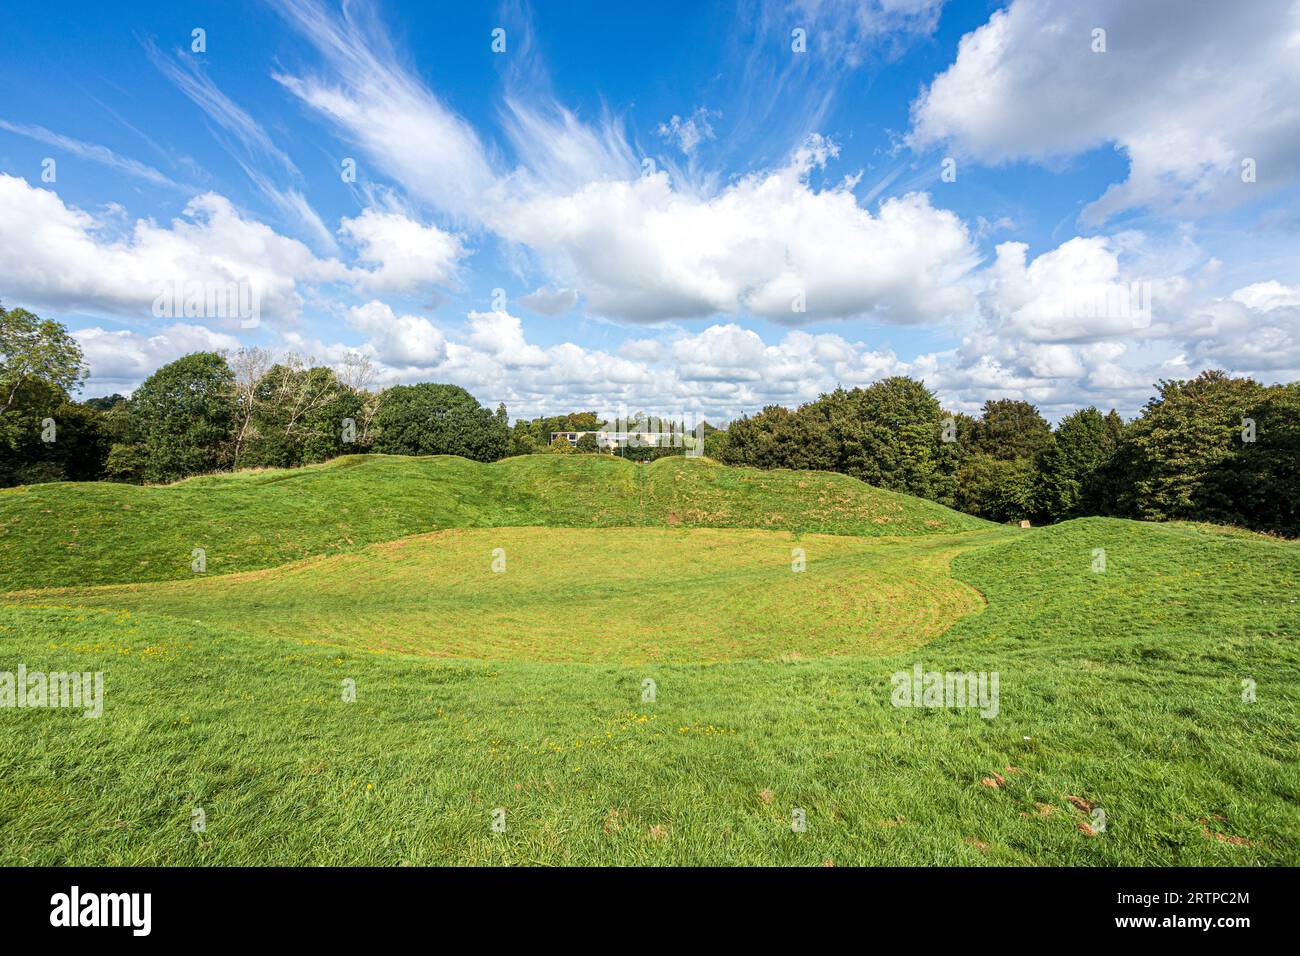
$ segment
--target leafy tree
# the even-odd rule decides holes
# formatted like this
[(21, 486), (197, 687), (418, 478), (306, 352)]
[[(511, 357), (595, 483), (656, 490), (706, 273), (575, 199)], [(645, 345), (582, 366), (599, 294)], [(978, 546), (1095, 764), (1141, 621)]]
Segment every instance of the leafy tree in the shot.
[[(340, 455), (367, 450), (361, 439), (359, 422), (363, 416), (364, 398), (339, 381), (332, 369), (321, 366), (312, 367), (295, 356), (289, 356), (284, 362), (271, 366), (252, 389), (240, 397), (252, 407), (243, 427), (246, 436), (241, 465), (287, 467), (320, 462)], [(352, 440), (345, 442), (345, 423), (348, 419), (352, 423), (348, 433)]]
[(503, 420), (481, 405), (464, 389), (454, 385), (423, 383), (411, 386), (395, 386), (385, 391), (383, 404), (376, 418), (377, 436), (374, 447), (380, 453), (414, 455), (451, 454), (481, 461), (494, 461), (504, 456), (508, 443), (508, 431)]
[(703, 452), (705, 456), (719, 462), (727, 460), (729, 453), (730, 434), (728, 430), (717, 429), (705, 422), (704, 435), (704, 448)]
[(90, 406), (70, 401), (61, 387), (33, 378), (25, 380), (14, 392), (10, 408), (0, 419), (0, 486), (69, 480), (88, 481), (101, 477), (109, 443), (102, 425), (102, 414)]
[(538, 451), (537, 442), (529, 432), (512, 429), (509, 439), (508, 450), (508, 455), (512, 456), (534, 454)]
[(1098, 485), (1102, 471), (1114, 456), (1120, 436), (1117, 415), (1104, 416), (1094, 407), (1088, 407), (1063, 418), (1056, 431), (1040, 449), (1036, 458), (1038, 476), (1035, 497), (1037, 515), (1050, 520), (1062, 520), (1088, 513), (1098, 513), (1102, 496)]
[(128, 403), (129, 443), (139, 447), (109, 454), (113, 472), (120, 476), (130, 473), (147, 482), (170, 482), (186, 476), (215, 471), (231, 462), (230, 449), (235, 411), (234, 377), (224, 357), (211, 351), (189, 354), (157, 370), (136, 389)]
[(944, 413), (932, 392), (920, 381), (898, 375), (875, 383), (865, 389), (839, 390), (818, 400), (808, 410), (824, 413), (838, 456), (838, 469), (876, 486), (950, 503), (954, 488), (951, 466), (952, 449), (943, 442)]
[(550, 443), (551, 433), (563, 431), (582, 431), (599, 430), (603, 423), (595, 412), (573, 412), (565, 415), (544, 417), (516, 421), (510, 431), (510, 441), (507, 453), (511, 455), (530, 454), (545, 449)]
[(978, 452), (963, 465), (957, 477), (955, 505), (959, 510), (995, 521), (1004, 522), (1030, 518), (1034, 513), (1035, 470), (1033, 460), (1028, 458), (1000, 459)]
[(108, 434), (104, 427), (104, 415), (92, 406), (82, 403), (66, 401), (55, 409), (51, 417), (55, 424), (57, 439), (48, 445), (48, 460), (58, 466), (61, 479), (72, 481), (94, 481), (102, 478), (110, 443)]
[(0, 416), (6, 413), (15, 405), (19, 388), (27, 381), (39, 381), (59, 389), (65, 394), (73, 392), (85, 379), (87, 372), (80, 346), (61, 324), (50, 320), (44, 320), (22, 308), (7, 310), (0, 306)]
[(730, 424), (724, 460), (729, 463), (762, 468), (783, 468), (829, 470), (835, 467), (837, 459), (833, 442), (825, 416), (807, 413), (806, 407), (797, 413), (778, 405), (766, 407), (754, 417), (743, 417)]
[(1158, 385), (1159, 394), (1147, 403), (1138, 419), (1127, 429), (1122, 453), (1128, 481), (1118, 506), (1126, 513), (1150, 520), (1191, 519), (1215, 521), (1240, 518), (1240, 493), (1226, 474), (1235, 467), (1233, 459), (1243, 453), (1242, 423), (1265, 397), (1263, 387), (1249, 378), (1233, 378), (1222, 371), (1206, 371), (1190, 381), (1161, 381)]
[(89, 398), (85, 400), (84, 404), (100, 412), (108, 412), (126, 404), (127, 398), (117, 393), (115, 393), (106, 397)]
[(70, 401), (69, 392), (83, 382), (86, 374), (80, 347), (59, 323), (42, 319), (25, 309), (0, 309), (0, 486), (66, 480), (94, 480), (100, 476), (106, 449), (97, 409)]
[(1235, 522), (1254, 528), (1294, 536), (1300, 536), (1300, 383), (1265, 388), (1246, 416), (1255, 426), (1254, 441), (1243, 440), (1231, 468), (1224, 470), (1217, 479), (1212, 498), (1235, 511)]
[(576, 451), (584, 453), (599, 453), (601, 448), (595, 434), (588, 432), (581, 435), (578, 439), (576, 445)]
[(1003, 460), (1034, 457), (1048, 444), (1052, 429), (1033, 404), (1019, 400), (1001, 399), (985, 401), (982, 417), (973, 425), (972, 445), (973, 451)]

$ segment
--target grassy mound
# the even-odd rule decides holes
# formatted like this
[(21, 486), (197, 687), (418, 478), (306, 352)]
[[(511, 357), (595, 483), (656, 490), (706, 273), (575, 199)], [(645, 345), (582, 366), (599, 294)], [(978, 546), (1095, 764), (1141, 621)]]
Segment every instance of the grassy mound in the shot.
[[(63, 710), (0, 710), (0, 864), (499, 863), (838, 864), (1300, 865), (1300, 645), (1300, 545), (1096, 518), (1023, 533), (955, 557), (954, 571), (990, 601), (927, 646), (885, 656), (685, 665), (443, 661), (322, 644), (311, 632), (284, 639), (156, 614), (88, 608), (0, 607), (0, 670), (104, 670), (105, 715), (94, 721)], [(891, 673), (924, 669), (1000, 672), (1000, 706), (993, 720), (973, 709), (892, 707)], [(810, 549), (809, 572), (789, 578), (818, 602), (827, 599)], [(206, 811), (206, 833), (189, 829), (196, 808)], [(506, 832), (491, 830), (494, 809), (506, 809)], [(796, 808), (806, 814), (807, 832), (791, 832)], [(342, 700), (343, 680), (356, 681), (356, 702)], [(1106, 572), (1092, 572), (1096, 548), (1106, 551)], [(1256, 700), (1242, 700), (1244, 679), (1256, 682)], [(647, 677), (655, 682), (655, 700), (642, 700)], [(715, 614), (737, 613), (741, 593)]]
[(482, 464), (455, 457), (349, 456), (315, 467), (206, 476), (159, 488), (101, 483), (50, 484), (0, 491), (0, 590), (164, 580), (191, 576), (192, 550), (204, 548), (209, 575), (266, 568), (316, 555), (356, 551), (369, 544), (445, 528), (532, 526), (599, 528), (628, 526), (750, 528), (864, 536), (950, 533), (989, 527), (987, 523), (924, 500), (880, 490), (840, 474), (730, 468), (708, 461), (677, 458), (642, 466), (611, 457), (535, 455)]
[(1004, 528), (976, 535), (863, 538), (741, 530), (574, 529), (518, 528), (445, 531), (372, 546), (354, 554), (317, 558), (276, 569), (172, 582), (8, 594), (6, 600), (128, 610), (195, 620), (256, 634), (291, 638), (302, 635), (354, 648), (476, 659), (632, 663), (888, 653), (928, 642), (962, 616), (984, 606), (978, 592), (950, 577), (950, 560), (975, 541), (1009, 534)]

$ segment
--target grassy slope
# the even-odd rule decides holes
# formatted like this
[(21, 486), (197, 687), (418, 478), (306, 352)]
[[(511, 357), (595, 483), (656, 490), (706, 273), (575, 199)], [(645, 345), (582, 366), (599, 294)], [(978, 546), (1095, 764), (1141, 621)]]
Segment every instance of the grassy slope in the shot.
[(956, 532), (990, 527), (984, 522), (921, 499), (880, 490), (839, 474), (729, 468), (703, 460), (665, 459), (646, 467), (610, 457), (538, 455), (480, 464), (453, 457), (350, 456), (309, 468), (207, 476), (160, 488), (98, 483), (50, 484), (0, 491), (0, 590), (162, 580), (189, 577), (192, 549), (205, 548), (208, 574), (267, 568), (314, 555), (355, 551), (372, 543), (443, 528), (536, 525), (568, 527), (701, 526), (800, 531), (874, 536)]
[[(1018, 534), (1008, 528), (973, 534), (867, 538), (745, 530), (587, 529), (516, 528), (451, 530), (374, 545), (358, 553), (318, 558), (275, 569), (151, 584), (10, 593), (8, 601), (123, 609), (207, 622), (256, 634), (293, 638), (303, 634), (352, 648), (477, 659), (630, 663), (887, 653), (927, 643), (962, 616), (983, 608), (982, 596), (950, 576), (951, 559), (975, 541)], [(807, 569), (792, 573), (792, 548), (802, 550)], [(492, 571), (493, 552), (499, 547), (507, 559), (502, 573)]]
[[(1300, 548), (1292, 544), (1092, 518), (1027, 533), (956, 558), (955, 572), (989, 597), (988, 610), (965, 618), (932, 645), (894, 657), (646, 666), (446, 662), (254, 636), (208, 625), (121, 612), (0, 607), (0, 668), (102, 669), (107, 672), (106, 716), (96, 722), (54, 710), (0, 712), (0, 863), (623, 863), (1184, 864), (1300, 864), (1300, 649)], [(971, 711), (891, 708), (889, 674), (919, 661), (928, 669), (999, 670), (1002, 713), (990, 721)], [(1089, 837), (1067, 795), (1095, 802), (1107, 812), (1107, 832)], [(207, 812), (207, 834), (190, 833), (190, 810)], [(507, 833), (490, 832), (491, 811), (507, 808)], [(357, 680), (358, 702), (340, 702), (340, 681)], [(807, 833), (790, 832), (793, 807), (807, 811)], [(1096, 547), (1107, 549), (1107, 573), (1089, 572)], [(641, 703), (642, 678), (657, 680), (657, 701)], [(1258, 701), (1242, 702), (1241, 679), (1258, 681)]]

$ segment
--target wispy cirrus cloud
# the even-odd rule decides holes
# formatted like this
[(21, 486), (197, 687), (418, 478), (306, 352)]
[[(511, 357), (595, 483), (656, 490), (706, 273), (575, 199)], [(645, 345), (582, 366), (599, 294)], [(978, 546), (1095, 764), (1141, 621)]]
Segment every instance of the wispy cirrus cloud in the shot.
[(275, 0), (280, 13), (318, 50), (330, 71), (330, 79), (278, 70), (272, 76), (293, 94), (332, 123), (344, 137), (359, 146), (379, 169), (400, 183), (417, 198), (461, 222), (475, 222), (480, 218), (482, 201), (496, 179), (486, 148), (475, 130), (398, 61), (391, 43), (367, 5), (345, 5), (336, 17), (309, 0)]
[(263, 127), (247, 112), (220, 90), (196, 60), (180, 52), (174, 60), (166, 56), (150, 41), (145, 41), (145, 48), (152, 62), (176, 87), (198, 106), (216, 127), (212, 132), (224, 149), (234, 158), (257, 189), (283, 217), (298, 224), (323, 247), (332, 252), (337, 250), (334, 237), (301, 191), (293, 186), (279, 187), (263, 168), (268, 162), (278, 170), (279, 175), (300, 181), (302, 174), (287, 153), (274, 143)]
[(120, 170), (128, 174), (156, 185), (176, 189), (185, 188), (156, 169), (141, 162), (118, 154), (104, 146), (80, 140), (54, 132), (39, 125), (15, 123), (0, 118), (0, 128), (66, 151), (81, 158)]

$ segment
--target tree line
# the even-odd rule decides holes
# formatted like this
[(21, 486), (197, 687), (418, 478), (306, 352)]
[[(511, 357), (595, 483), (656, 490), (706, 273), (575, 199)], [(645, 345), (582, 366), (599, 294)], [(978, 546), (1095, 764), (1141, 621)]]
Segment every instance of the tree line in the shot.
[[(988, 400), (978, 417), (946, 411), (922, 381), (893, 376), (863, 388), (837, 389), (793, 410), (774, 404), (723, 429), (705, 424), (705, 455), (731, 465), (843, 472), (876, 486), (924, 497), (991, 520), (1049, 522), (1088, 515), (1203, 520), (1300, 537), (1300, 383), (1268, 385), (1210, 370), (1190, 380), (1160, 381), (1155, 394), (1132, 422), (1090, 406), (1063, 418), (1054, 429), (1028, 401)], [(460, 386), (430, 383), (375, 389), (372, 364), (358, 354), (331, 368), (293, 354), (277, 359), (263, 349), (191, 353), (156, 370), (127, 398), (117, 395), (78, 402), (69, 397), (87, 378), (81, 349), (62, 326), (20, 309), (0, 310), (0, 486), (70, 479), (159, 483), (226, 469), (302, 466), (350, 453), (451, 454), (486, 462), (517, 454), (601, 452), (593, 436), (550, 446), (552, 432), (593, 432), (605, 424), (593, 410), (509, 422), (504, 404), (491, 411)], [(636, 414), (623, 427), (629, 431), (686, 432), (686, 424)], [(628, 449), (627, 456), (643, 460), (686, 452), (684, 445)]]
[(1292, 536), (1300, 535), (1300, 383), (1265, 385), (1219, 371), (1207, 371), (1190, 380), (1165, 380), (1132, 422), (1091, 406), (1068, 415), (1053, 429), (1032, 403), (1007, 399), (987, 400), (979, 418), (945, 411), (923, 383), (906, 377), (891, 377), (865, 388), (838, 389), (794, 410), (777, 405), (731, 423), (721, 458), (729, 464), (840, 471), (882, 488), (919, 495), (994, 521), (1030, 520), (1041, 523), (1091, 515), (1225, 523)]
[(301, 466), (352, 453), (452, 454), (489, 462), (506, 455), (509, 433), (505, 406), (489, 412), (462, 387), (429, 383), (373, 390), (374, 366), (358, 353), (332, 368), (292, 354), (277, 359), (261, 348), (191, 353), (159, 368), (126, 398), (118, 395), (78, 402), (69, 397), (88, 374), (80, 347), (62, 326), (21, 309), (0, 311), (0, 486), (67, 480), (164, 483), (199, 474), (244, 468)]

